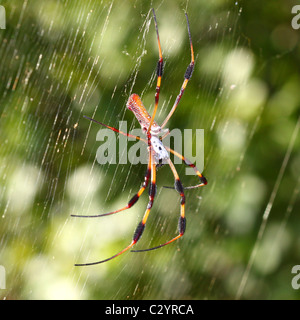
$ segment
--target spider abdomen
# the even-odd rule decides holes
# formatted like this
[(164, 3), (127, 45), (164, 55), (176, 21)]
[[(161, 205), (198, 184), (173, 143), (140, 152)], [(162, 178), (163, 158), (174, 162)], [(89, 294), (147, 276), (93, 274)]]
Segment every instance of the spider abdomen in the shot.
[[(132, 111), (139, 122), (144, 132), (147, 132), (150, 124), (151, 118), (151, 117), (144, 106), (139, 95), (135, 94), (132, 94), (129, 98), (126, 105), (128, 109)], [(151, 134), (159, 134), (161, 130), (161, 128), (157, 123), (156, 121), (153, 121), (151, 128)]]

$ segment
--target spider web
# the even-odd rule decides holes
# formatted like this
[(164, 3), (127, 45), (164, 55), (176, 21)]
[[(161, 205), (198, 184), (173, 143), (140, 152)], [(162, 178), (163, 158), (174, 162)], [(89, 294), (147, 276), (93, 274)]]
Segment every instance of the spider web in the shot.
[[(6, 30), (0, 30), (1, 184), (0, 264), (6, 268), (6, 289), (0, 291), (3, 299), (254, 299), (299, 298), (299, 293), (291, 287), (291, 268), (299, 263), (299, 220), (295, 213), (299, 207), (299, 85), (297, 72), (298, 57), (295, 53), (300, 38), (290, 25), (292, 1), (260, 8), (260, 2), (226, 1), (153, 1), (149, 3), (122, 1), (25, 1), (3, 1), (6, 12)], [(190, 61), (190, 51), (184, 11), (188, 13), (195, 54), (195, 70), (179, 105), (168, 125), (172, 129), (205, 129), (204, 175), (209, 179), (206, 188), (186, 191), (187, 230), (183, 238), (164, 248), (146, 253), (127, 253), (105, 264), (83, 268), (73, 267), (74, 263), (96, 261), (110, 257), (128, 245), (147, 205), (148, 197), (147, 191), (130, 210), (108, 217), (93, 219), (70, 218), (71, 214), (99, 214), (122, 208), (140, 188), (145, 171), (145, 165), (120, 164), (98, 164), (96, 155), (101, 142), (97, 140), (98, 126), (84, 119), (83, 114), (118, 128), (120, 121), (127, 121), (128, 130), (139, 127), (136, 119), (126, 108), (126, 101), (131, 93), (139, 94), (151, 115), (154, 105), (158, 49), (151, 8), (156, 12), (164, 60), (164, 71), (156, 121), (161, 124), (171, 108), (180, 89), (185, 71)], [(174, 184), (172, 173), (166, 165), (157, 171), (157, 195), (143, 235), (136, 248), (147, 248), (163, 243), (176, 235), (180, 209), (180, 197), (174, 190), (161, 188)], [(185, 176), (184, 164), (175, 166), (185, 186), (197, 184), (196, 176)], [(118, 138), (116, 138), (117, 160), (121, 157)], [(196, 143), (194, 133), (191, 145), (194, 152)], [(128, 148), (134, 145), (135, 141), (128, 141)]]

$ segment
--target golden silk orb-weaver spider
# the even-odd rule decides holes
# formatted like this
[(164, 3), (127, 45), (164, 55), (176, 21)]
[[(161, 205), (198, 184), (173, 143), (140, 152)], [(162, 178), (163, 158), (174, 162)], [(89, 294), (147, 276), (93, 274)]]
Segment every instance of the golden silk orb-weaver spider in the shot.
[[(142, 186), (139, 190), (123, 208), (107, 213), (92, 216), (80, 215), (71, 215), (77, 217), (82, 217), (87, 218), (108, 216), (131, 208), (138, 200), (150, 183), (149, 190), (149, 201), (146, 210), (142, 219), (135, 231), (131, 243), (124, 249), (109, 258), (99, 261), (89, 263), (75, 264), (75, 266), (83, 266), (94, 265), (109, 261), (119, 256), (133, 247), (139, 240), (145, 228), (156, 194), (156, 168), (164, 162), (168, 164), (174, 176), (175, 181), (175, 185), (174, 189), (180, 194), (180, 215), (178, 227), (178, 235), (166, 242), (158, 246), (146, 249), (138, 250), (130, 250), (133, 252), (139, 252), (148, 251), (160, 248), (169, 244), (183, 236), (186, 228), (185, 205), (185, 198), (184, 189), (198, 188), (207, 184), (207, 180), (199, 171), (194, 164), (182, 155), (166, 146), (163, 145), (162, 141), (169, 132), (169, 130), (164, 128), (176, 109), (179, 103), (193, 72), (195, 61), (188, 17), (185, 13), (189, 38), (191, 54), (191, 61), (186, 70), (183, 83), (172, 108), (161, 126), (154, 120), (158, 105), (163, 69), (163, 59), (158, 29), (156, 17), (154, 9), (152, 9), (156, 32), (159, 52), (159, 60), (157, 66), (157, 83), (156, 87), (154, 111), (151, 117), (145, 108), (140, 98), (137, 94), (132, 94), (127, 101), (127, 108), (132, 111), (139, 122), (147, 138), (146, 139), (123, 132), (86, 116), (84, 117), (105, 127), (126, 136), (140, 140), (146, 143), (149, 157), (148, 162), (147, 169)], [(193, 169), (200, 180), (199, 184), (184, 188), (174, 165), (169, 156), (169, 152), (184, 161), (185, 164)]]

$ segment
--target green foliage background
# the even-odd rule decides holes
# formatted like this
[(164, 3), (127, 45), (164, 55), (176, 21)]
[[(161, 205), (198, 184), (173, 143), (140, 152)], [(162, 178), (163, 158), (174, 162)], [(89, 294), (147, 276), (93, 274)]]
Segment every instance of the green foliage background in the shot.
[[(7, 30), (0, 30), (0, 142), (0, 264), (6, 268), (6, 290), (0, 290), (0, 297), (9, 299), (298, 299), (300, 293), (291, 286), (293, 265), (300, 264), (299, 210), (300, 162), (299, 144), (300, 66), (299, 31), (291, 27), (291, 9), (298, 1), (227, 1), (223, 0), (157, 1), (66, 1), (13, 0), (0, 2), (6, 9)], [(95, 159), (100, 142), (95, 140), (99, 128), (82, 117), (87, 115), (117, 128), (119, 120), (127, 120), (132, 129), (139, 124), (125, 107), (128, 96), (134, 92), (140, 94), (149, 111), (153, 109), (158, 52), (151, 10), (153, 6), (156, 11), (165, 63), (157, 122), (161, 123), (179, 91), (190, 55), (184, 11), (188, 12), (196, 59), (195, 71), (178, 109), (169, 123), (170, 128), (201, 128), (205, 130), (205, 162), (204, 173), (209, 183), (205, 188), (187, 191), (187, 232), (180, 241), (157, 251), (137, 254), (127, 253), (105, 264), (85, 268), (73, 267), (74, 263), (96, 261), (109, 257), (128, 245), (147, 205), (147, 193), (130, 211), (101, 219), (72, 219), (69, 214), (95, 214), (114, 210), (125, 205), (142, 183), (145, 167), (141, 165), (99, 165)], [(160, 188), (173, 183), (173, 177), (166, 166), (157, 171), (158, 194), (145, 231), (137, 247), (146, 248), (166, 241), (175, 235), (179, 213), (179, 198), (175, 191)], [(185, 175), (184, 165), (176, 167), (185, 185), (196, 184), (196, 177)]]

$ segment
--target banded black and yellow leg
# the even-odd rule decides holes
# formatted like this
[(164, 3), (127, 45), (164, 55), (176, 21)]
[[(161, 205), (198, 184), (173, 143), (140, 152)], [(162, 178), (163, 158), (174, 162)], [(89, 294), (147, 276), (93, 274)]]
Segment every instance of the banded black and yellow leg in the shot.
[(84, 115), (83, 117), (89, 120), (107, 128), (113, 131), (128, 137), (136, 139), (145, 142), (143, 143), (147, 143), (148, 142), (144, 139), (138, 136), (127, 133), (124, 132), (116, 128), (109, 126), (98, 121), (94, 119)]
[(136, 250), (132, 250), (132, 252), (141, 252), (154, 250), (160, 248), (169, 244), (173, 242), (183, 236), (185, 232), (186, 227), (185, 208), (185, 198), (184, 189), (174, 165), (170, 159), (168, 159), (168, 163), (173, 173), (175, 180), (175, 188), (178, 193), (179, 193), (181, 198), (180, 203), (181, 207), (180, 210), (180, 214), (178, 226), (178, 230), (179, 234), (175, 237), (161, 245), (154, 247), (146, 249)]
[(75, 266), (87, 266), (99, 264), (106, 262), (115, 258), (119, 256), (130, 249), (137, 243), (141, 236), (145, 228), (145, 225), (152, 207), (155, 195), (156, 189), (156, 166), (150, 149), (149, 153), (150, 153), (151, 158), (149, 162), (150, 162), (151, 168), (151, 182), (149, 190), (149, 202), (145, 213), (142, 220), (138, 225), (134, 233), (133, 238), (130, 244), (125, 248), (116, 254), (104, 260), (99, 261), (95, 262), (80, 264), (75, 264)]
[(156, 166), (153, 158), (152, 160), (151, 179), (151, 183), (149, 189), (149, 199), (147, 207), (144, 215), (142, 220), (139, 224), (135, 233), (135, 235), (134, 239), (137, 238), (135, 243), (136, 243), (144, 229), (147, 221), (154, 202), (154, 200), (156, 193)]
[(148, 129), (148, 133), (150, 132), (152, 124), (153, 124), (157, 109), (159, 100), (160, 89), (161, 87), (161, 82), (163, 71), (163, 59), (160, 41), (157, 23), (156, 17), (154, 9), (152, 9), (154, 20), (157, 38), (159, 53), (159, 60), (157, 64), (157, 81), (155, 97), (155, 104), (149, 127)]
[[(201, 187), (206, 185), (207, 184), (207, 180), (197, 168), (190, 160), (186, 158), (182, 155), (174, 150), (170, 148), (165, 146), (165, 147), (169, 152), (173, 154), (177, 157), (184, 161), (185, 164), (193, 169), (197, 175), (200, 180), (200, 184), (193, 186), (184, 187), (184, 189), (191, 189)], [(166, 187), (168, 188), (172, 188), (173, 190), (173, 187)]]
[(124, 211), (131, 208), (139, 199), (142, 194), (147, 187), (148, 186), (151, 173), (151, 156), (149, 152), (149, 158), (147, 170), (144, 179), (144, 181), (141, 187), (137, 193), (130, 199), (126, 206), (114, 211), (102, 214), (96, 215), (71, 215), (72, 217), (89, 218), (94, 218), (106, 216), (114, 214), (120, 212)]
[[(72, 217), (89, 218), (93, 218), (106, 216), (114, 214), (125, 210), (130, 208), (137, 202), (144, 191), (147, 187), (149, 182), (149, 180), (151, 173), (151, 156), (149, 151), (149, 157), (148, 166), (142, 186), (138, 192), (132, 197), (126, 206), (120, 209), (107, 213), (96, 215), (71, 215)], [(128, 137), (135, 138), (144, 142), (145, 143), (147, 143), (145, 139), (143, 139), (138, 136), (132, 135), (121, 131), (116, 128), (109, 126), (89, 117), (85, 116), (83, 116), (87, 119), (103, 126), (111, 130), (121, 134)], [(149, 138), (148, 140), (148, 145), (149, 143)]]
[(179, 103), (189, 81), (192, 75), (194, 68), (195, 61), (194, 57), (194, 53), (193, 48), (191, 36), (189, 22), (187, 14), (185, 14), (186, 16), (188, 32), (190, 45), (191, 55), (191, 61), (187, 68), (184, 76), (184, 80), (181, 88), (179, 93), (176, 98), (174, 105), (161, 126), (161, 128), (164, 128), (166, 124), (169, 120), (175, 111)]

